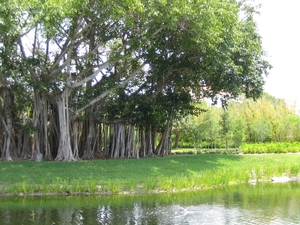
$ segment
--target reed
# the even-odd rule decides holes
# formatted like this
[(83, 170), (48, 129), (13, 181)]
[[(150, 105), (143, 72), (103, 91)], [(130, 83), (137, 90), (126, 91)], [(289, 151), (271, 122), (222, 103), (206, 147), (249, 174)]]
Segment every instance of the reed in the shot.
[(136, 186), (141, 188), (136, 189), (138, 190), (142, 188), (142, 190), (146, 191), (157, 190), (159, 185), (160, 185), (160, 180), (158, 178), (153, 177), (149, 178), (146, 180), (145, 181), (143, 184)]

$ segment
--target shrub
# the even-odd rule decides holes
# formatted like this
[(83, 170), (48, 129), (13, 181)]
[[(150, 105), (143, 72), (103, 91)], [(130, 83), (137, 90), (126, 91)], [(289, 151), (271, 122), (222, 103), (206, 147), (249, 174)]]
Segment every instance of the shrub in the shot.
[(240, 148), (240, 152), (244, 153), (245, 154), (251, 154), (260, 153), (258, 154), (265, 153), (286, 153), (290, 152), (293, 153), (300, 152), (300, 142), (271, 142), (269, 143), (244, 143)]

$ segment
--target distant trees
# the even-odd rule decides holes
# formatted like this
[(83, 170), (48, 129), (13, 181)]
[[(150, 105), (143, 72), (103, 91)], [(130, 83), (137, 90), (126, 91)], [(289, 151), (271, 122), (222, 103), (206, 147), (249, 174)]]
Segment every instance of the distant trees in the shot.
[(273, 128), (271, 122), (265, 118), (262, 117), (254, 121), (254, 122), (251, 126), (251, 133), (253, 137), (256, 142), (259, 141), (262, 143), (268, 138), (269, 138), (272, 136), (272, 132)]
[[(34, 0), (27, 1), (9, 0), (1, 3), (0, 27), (0, 157), (8, 161), (14, 158), (35, 159), (40, 152), (48, 160), (72, 161), (80, 158), (87, 159), (98, 157), (118, 158), (123, 157), (145, 157), (153, 155), (163, 156), (171, 153), (171, 133), (174, 121), (190, 113), (195, 114), (197, 110), (192, 103), (191, 93), (196, 93), (194, 97), (199, 98), (209, 97), (215, 99), (218, 93), (227, 93), (222, 95), (222, 100), (225, 105), (227, 99), (236, 97), (245, 92), (246, 97), (257, 99), (261, 94), (265, 75), (270, 66), (265, 60), (260, 38), (252, 17), (253, 9), (244, 2), (221, 0), (208, 2), (199, 0), (193, 2), (180, 0), (151, 2), (142, 0), (119, 1), (71, 0), (66, 4), (62, 1), (50, 0), (46, 2)], [(211, 130), (210, 141), (214, 144), (217, 121), (207, 118), (207, 127)]]
[[(205, 142), (205, 147), (209, 148), (213, 147), (210, 142), (212, 139), (220, 147), (228, 148), (230, 146), (236, 148), (240, 146), (244, 142), (258, 142), (262, 143), (268, 141), (278, 142), (287, 141), (300, 141), (299, 136), (299, 125), (300, 117), (295, 114), (294, 110), (288, 107), (283, 99), (277, 99), (265, 93), (261, 98), (255, 101), (243, 98), (238, 101), (230, 101), (225, 109), (214, 106), (209, 106), (203, 101), (200, 107), (208, 111), (204, 112), (197, 116), (189, 117), (188, 122), (185, 122), (185, 132), (180, 132), (179, 147), (191, 145), (194, 142)], [(212, 127), (215, 127), (213, 131), (214, 135), (213, 138), (211, 135), (212, 131)], [(207, 124), (213, 124), (216, 126), (210, 126)], [(192, 140), (186, 137), (193, 137)], [(217, 121), (214, 123), (211, 121)]]

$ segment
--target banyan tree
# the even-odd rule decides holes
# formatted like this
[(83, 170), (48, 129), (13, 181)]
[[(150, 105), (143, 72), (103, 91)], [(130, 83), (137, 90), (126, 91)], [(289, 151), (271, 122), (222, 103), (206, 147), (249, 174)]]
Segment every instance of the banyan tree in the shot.
[(252, 17), (254, 9), (242, 2), (225, 0), (209, 1), (200, 0), (190, 1), (173, 0), (169, 1), (154, 1), (134, 0), (124, 1), (68, 0), (67, 2), (52, 0), (44, 1), (32, 0), (28, 1), (8, 0), (0, 6), (0, 158), (11, 161), (13, 158), (34, 159), (40, 154), (49, 160), (73, 161), (78, 159), (107, 158), (132, 158), (169, 155), (171, 150), (171, 131), (174, 120), (189, 113), (198, 113), (192, 102), (207, 97), (213, 98), (220, 93), (226, 93), (225, 97), (234, 98), (244, 92), (247, 97), (256, 98), (262, 93), (264, 80), (269, 64), (265, 60), (260, 38)]

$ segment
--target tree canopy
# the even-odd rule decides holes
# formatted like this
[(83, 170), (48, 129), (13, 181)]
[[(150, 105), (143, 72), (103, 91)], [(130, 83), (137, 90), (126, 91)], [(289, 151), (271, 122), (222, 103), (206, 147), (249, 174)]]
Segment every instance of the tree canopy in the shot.
[[(74, 0), (63, 1), (55, 0), (40, 1), (32, 0), (28, 1), (8, 0), (1, 5), (0, 24), (0, 76), (1, 80), (0, 111), (1, 124), (0, 143), (0, 156), (8, 160), (17, 157), (25, 158), (29, 156), (33, 159), (40, 153), (49, 159), (71, 161), (80, 158), (93, 158), (97, 155), (103, 157), (133, 157), (157, 155), (165, 155), (170, 153), (170, 135), (173, 120), (178, 116), (196, 112), (192, 100), (207, 97), (214, 99), (220, 95), (225, 104), (227, 98), (234, 98), (243, 93), (248, 97), (256, 99), (262, 94), (264, 78), (270, 66), (264, 58), (264, 53), (253, 17), (254, 10), (243, 1), (221, 0), (214, 1), (200, 0), (189, 1), (181, 0), (157, 0), (153, 1), (137, 0), (118, 1)], [(155, 138), (160, 132), (159, 141)]]

